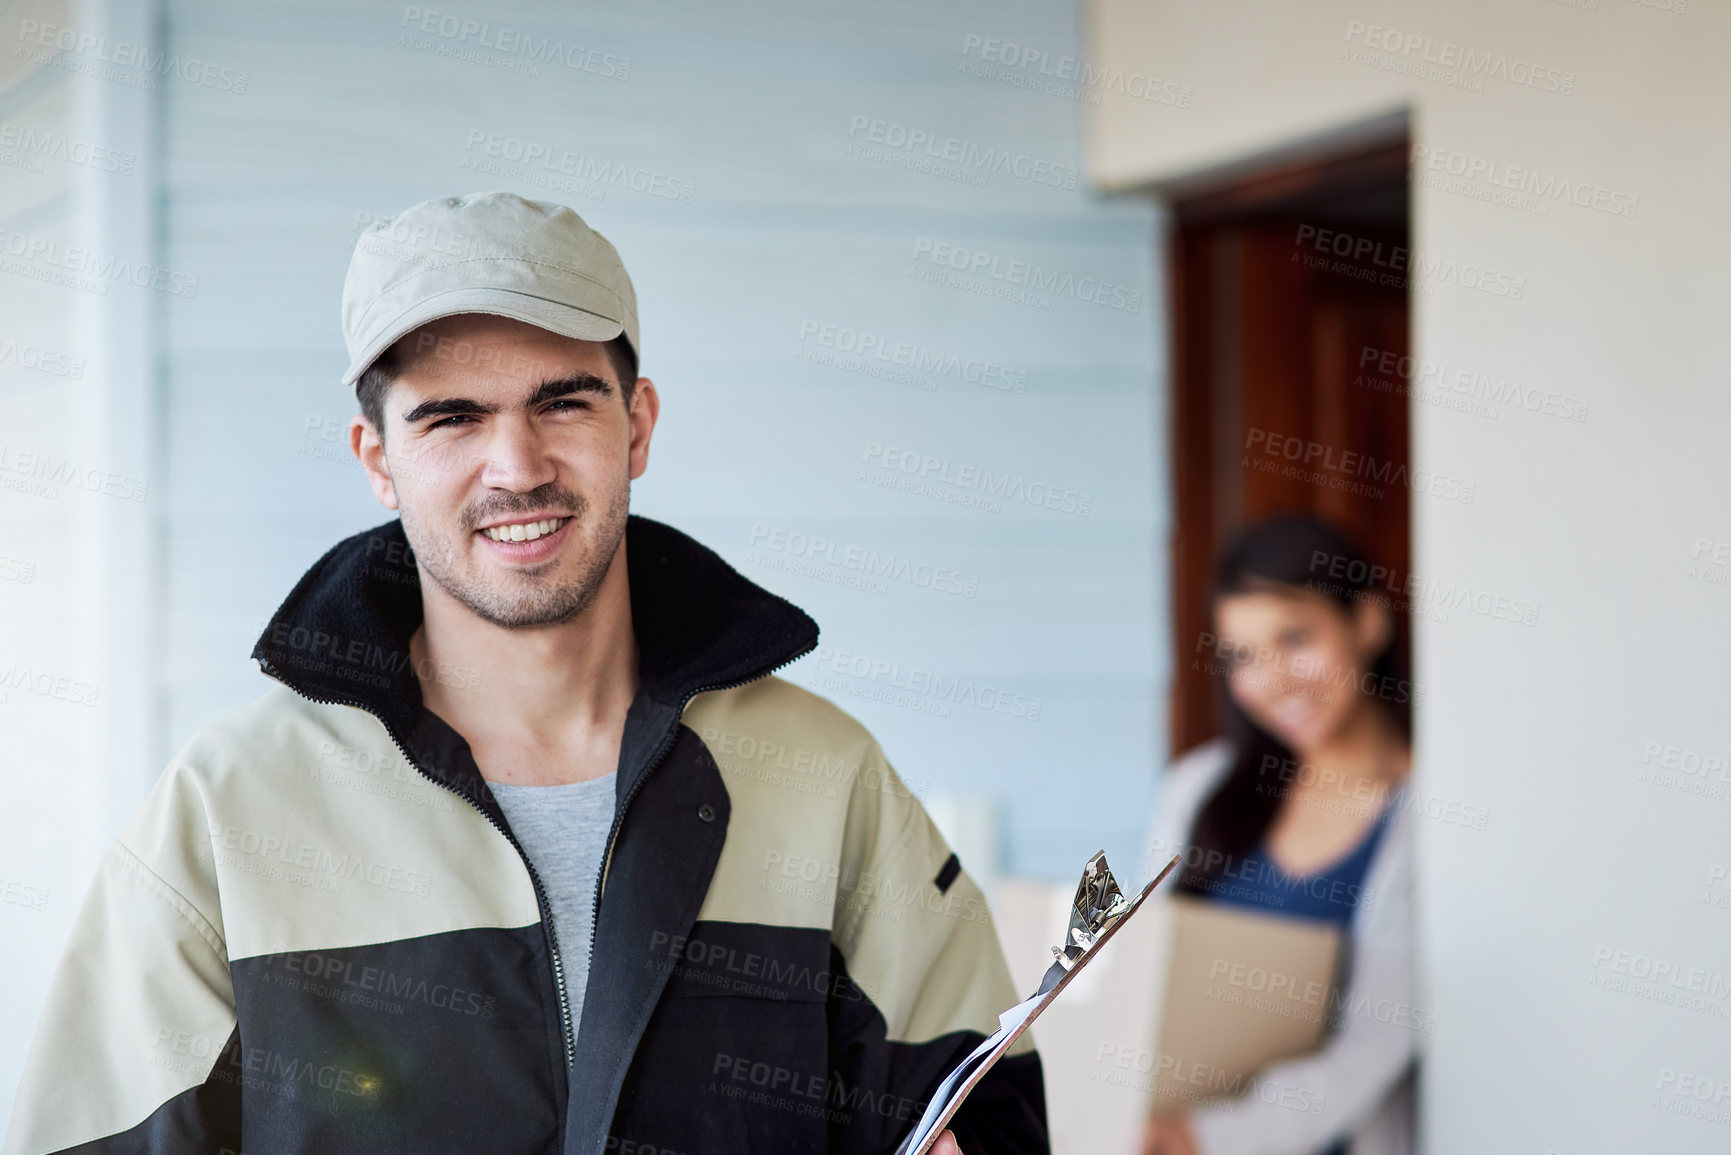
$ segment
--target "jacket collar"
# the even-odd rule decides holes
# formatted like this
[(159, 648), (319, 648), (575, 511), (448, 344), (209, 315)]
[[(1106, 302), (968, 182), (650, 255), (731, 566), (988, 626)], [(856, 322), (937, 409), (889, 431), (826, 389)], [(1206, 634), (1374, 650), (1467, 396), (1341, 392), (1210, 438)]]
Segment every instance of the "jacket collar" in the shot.
[[(251, 653), (263, 671), (310, 699), (360, 706), (378, 716), (401, 744), (422, 725), (425, 712), (408, 641), (423, 619), (418, 571), (400, 522), (394, 520), (339, 542), (306, 572), (272, 617)], [(663, 719), (675, 719), (694, 693), (743, 683), (765, 675), (810, 651), (817, 645), (818, 626), (806, 613), (741, 575), (710, 549), (669, 525), (631, 514), (625, 531), (630, 599), (639, 655), (640, 706)], [(470, 670), (427, 670), (433, 676), (461, 681), (476, 675)]]

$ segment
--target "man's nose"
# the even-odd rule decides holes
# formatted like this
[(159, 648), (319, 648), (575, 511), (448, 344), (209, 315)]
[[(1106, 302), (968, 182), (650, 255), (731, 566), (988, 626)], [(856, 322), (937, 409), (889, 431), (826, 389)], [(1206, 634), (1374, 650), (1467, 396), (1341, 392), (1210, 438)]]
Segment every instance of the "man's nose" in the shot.
[(553, 480), (557, 474), (557, 469), (542, 440), (530, 422), (519, 420), (509, 420), (498, 423), (487, 445), (487, 457), (482, 476), (483, 483), (491, 487), (520, 491), (531, 490)]

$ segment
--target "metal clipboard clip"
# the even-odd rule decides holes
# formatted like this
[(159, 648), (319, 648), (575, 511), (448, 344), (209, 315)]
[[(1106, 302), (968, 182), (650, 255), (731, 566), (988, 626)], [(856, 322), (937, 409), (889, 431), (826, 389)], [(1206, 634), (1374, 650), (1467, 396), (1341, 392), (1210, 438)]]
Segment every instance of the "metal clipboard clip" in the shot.
[(1064, 944), (1050, 948), (1055, 960), (1044, 976), (1036, 994), (1045, 994), (1133, 907), (1131, 901), (1123, 892), (1107, 864), (1104, 851), (1095, 853), (1085, 864), (1072, 905)]

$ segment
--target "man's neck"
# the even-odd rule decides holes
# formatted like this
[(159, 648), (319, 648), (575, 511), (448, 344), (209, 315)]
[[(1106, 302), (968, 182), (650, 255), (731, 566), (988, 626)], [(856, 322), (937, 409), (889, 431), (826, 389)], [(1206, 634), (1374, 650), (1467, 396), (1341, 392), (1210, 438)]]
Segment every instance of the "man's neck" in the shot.
[(424, 620), (409, 642), (424, 704), (465, 738), (485, 780), (519, 784), (551, 785), (599, 778), (616, 769), (625, 718), (638, 687), (637, 645), (632, 623), (625, 551), (623, 541), (592, 603), (574, 619), (556, 626), (511, 630), (485, 621), (429, 579), (423, 582)]

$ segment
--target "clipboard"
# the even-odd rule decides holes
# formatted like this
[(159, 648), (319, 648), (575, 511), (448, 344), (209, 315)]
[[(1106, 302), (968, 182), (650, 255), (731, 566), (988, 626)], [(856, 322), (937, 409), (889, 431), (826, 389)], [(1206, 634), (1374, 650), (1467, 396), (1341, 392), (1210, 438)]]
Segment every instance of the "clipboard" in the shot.
[(1064, 945), (1051, 948), (1055, 958), (1033, 996), (1000, 1014), (999, 1027), (947, 1075), (934, 1092), (920, 1120), (898, 1148), (895, 1155), (926, 1155), (974, 1087), (1072, 980), (1141, 906), (1158, 884), (1165, 879), (1181, 859), (1176, 855), (1131, 901), (1122, 892), (1106, 863), (1104, 852), (1096, 852), (1086, 864), (1073, 902)]

